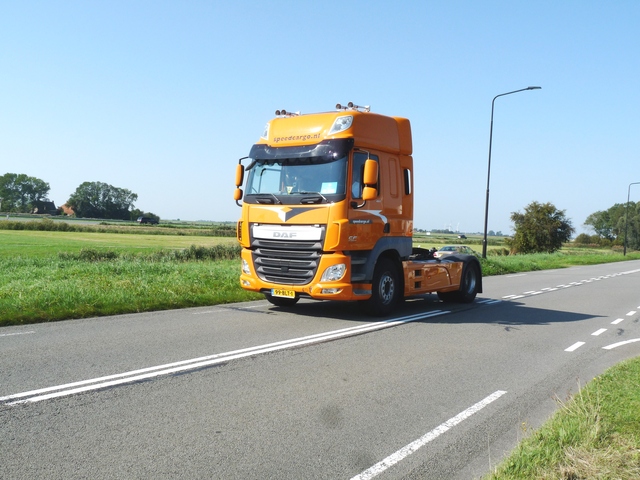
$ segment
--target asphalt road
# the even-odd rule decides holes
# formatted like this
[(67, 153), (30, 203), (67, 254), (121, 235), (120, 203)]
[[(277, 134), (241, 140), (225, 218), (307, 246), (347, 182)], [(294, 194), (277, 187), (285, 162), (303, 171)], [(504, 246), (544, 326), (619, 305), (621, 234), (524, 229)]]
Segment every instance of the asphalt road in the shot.
[(289, 311), (262, 302), (72, 321), (0, 329), (0, 478), (97, 478), (338, 479), (468, 479), (481, 477), (527, 434), (551, 415), (561, 400), (611, 365), (640, 354), (640, 261), (484, 278), (484, 293), (471, 305), (442, 305), (434, 294), (405, 303), (395, 316), (377, 319), (363, 317), (353, 303), (302, 302)]

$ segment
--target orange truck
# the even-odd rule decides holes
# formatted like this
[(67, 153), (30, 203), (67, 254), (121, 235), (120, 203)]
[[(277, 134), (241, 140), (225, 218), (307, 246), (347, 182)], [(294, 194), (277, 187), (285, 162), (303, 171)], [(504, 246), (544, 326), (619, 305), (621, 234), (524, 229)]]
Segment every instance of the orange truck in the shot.
[(402, 298), (436, 292), (441, 301), (471, 303), (482, 289), (481, 265), (474, 255), (450, 255), (440, 260), (433, 257), (433, 251), (413, 247), (414, 184), (411, 127), (408, 119), (371, 113), (369, 107), (360, 107), (349, 103), (347, 107), (338, 104), (333, 112), (301, 115), (284, 111), (276, 111), (276, 117), (267, 124), (259, 141), (252, 147), (248, 156), (240, 159), (236, 171), (235, 201), (243, 209), (237, 225), (237, 239), (242, 247), (240, 283), (243, 289), (263, 293), (268, 301), (277, 306), (292, 306), (302, 297), (324, 300), (359, 301), (366, 312), (373, 315), (389, 315)]

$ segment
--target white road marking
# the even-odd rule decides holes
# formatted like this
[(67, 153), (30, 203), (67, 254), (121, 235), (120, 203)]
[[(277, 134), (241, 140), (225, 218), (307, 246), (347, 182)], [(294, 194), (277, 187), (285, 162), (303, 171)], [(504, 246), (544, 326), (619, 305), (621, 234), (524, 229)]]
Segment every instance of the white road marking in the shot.
[(36, 332), (34, 331), (28, 331), (26, 332), (18, 332), (14, 333), (0, 334), (0, 337), (5, 337), (12, 336), (23, 335), (32, 334)]
[(567, 352), (572, 352), (576, 350), (585, 344), (585, 342), (576, 342), (576, 343), (564, 350)]
[(314, 344), (392, 327), (450, 313), (450, 311), (437, 310), (432, 312), (412, 315), (326, 332), (228, 352), (152, 367), (81, 381), (24, 392), (0, 397), (0, 402), (12, 401), (8, 405), (40, 401), (135, 382), (147, 379), (205, 367), (228, 362), (234, 360), (266, 353)]
[[(567, 284), (561, 284), (554, 287), (548, 287), (542, 288), (538, 291), (527, 291), (520, 295), (506, 295), (501, 298), (511, 300), (528, 296), (538, 295), (543, 293), (547, 293), (561, 289), (565, 289), (574, 286), (579, 286), (604, 279), (612, 278), (623, 275), (636, 273), (640, 272), (640, 269), (615, 273), (609, 275), (596, 277), (589, 279), (584, 279), (579, 282), (571, 282)], [(521, 276), (517, 274), (515, 275), (508, 275), (507, 278)], [(630, 312), (630, 314), (634, 314), (637, 312)], [(639, 305), (638, 309), (640, 309)]]
[(619, 318), (610, 323), (613, 325), (616, 325), (620, 323), (625, 320), (623, 318)]
[(607, 329), (603, 328), (600, 329), (596, 331), (591, 334), (593, 336), (598, 336), (603, 333), (607, 331)]
[(635, 338), (637, 339), (633, 339), (625, 341), (620, 342), (603, 347), (603, 349), (610, 350), (614, 348), (632, 343), (639, 342), (640, 342), (640, 338)]
[(631, 311), (627, 313), (626, 316), (632, 316), (636, 314), (636, 311)]
[(487, 406), (508, 392), (499, 390), (440, 425), (420, 438), (410, 443), (358, 475), (351, 478), (351, 480), (368, 480), (382, 473), (439, 436)]

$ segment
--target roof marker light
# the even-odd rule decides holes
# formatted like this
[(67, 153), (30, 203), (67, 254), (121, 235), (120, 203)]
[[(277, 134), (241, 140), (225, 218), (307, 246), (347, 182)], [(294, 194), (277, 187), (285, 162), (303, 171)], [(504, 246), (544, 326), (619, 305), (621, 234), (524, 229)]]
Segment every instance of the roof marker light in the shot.
[(338, 110), (351, 110), (360, 111), (362, 108), (362, 111), (366, 112), (370, 112), (370, 106), (360, 106), (356, 105), (352, 102), (348, 102), (347, 106), (344, 106), (338, 103), (336, 106), (337, 111)]
[(287, 116), (289, 117), (298, 116), (300, 115), (300, 111), (296, 112), (287, 112), (287, 111), (283, 109), (281, 110), (276, 110), (275, 115), (278, 116)]

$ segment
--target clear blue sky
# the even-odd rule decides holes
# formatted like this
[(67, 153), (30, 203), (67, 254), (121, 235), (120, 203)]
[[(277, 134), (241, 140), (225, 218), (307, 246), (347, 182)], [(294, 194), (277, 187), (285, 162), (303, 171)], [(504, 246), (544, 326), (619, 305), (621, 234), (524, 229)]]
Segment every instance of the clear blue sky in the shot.
[[(0, 173), (25, 173), (50, 183), (50, 199), (61, 206), (84, 181), (100, 181), (138, 193), (137, 207), (169, 219), (235, 221), (241, 213), (233, 200), (235, 164), (248, 152), (277, 108), (306, 113), (331, 110), (338, 103), (370, 104), (373, 112), (410, 118), (413, 126), (417, 228), (481, 232), (483, 228), (491, 106), (493, 96), (533, 85), (543, 88), (497, 98), (494, 119), (489, 230), (511, 232), (510, 214), (533, 201), (548, 202), (565, 211), (579, 233), (588, 214), (625, 202), (629, 183), (640, 180), (640, 2), (636, 0), (602, 1), (321, 1), (102, 1), (6, 1), (0, 9)], [(640, 201), (640, 185), (631, 190), (633, 201)]]

